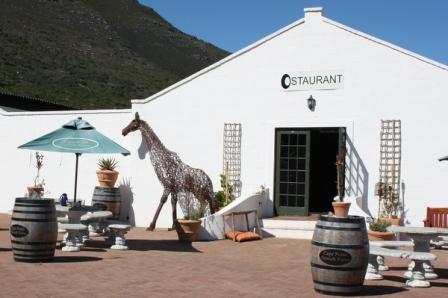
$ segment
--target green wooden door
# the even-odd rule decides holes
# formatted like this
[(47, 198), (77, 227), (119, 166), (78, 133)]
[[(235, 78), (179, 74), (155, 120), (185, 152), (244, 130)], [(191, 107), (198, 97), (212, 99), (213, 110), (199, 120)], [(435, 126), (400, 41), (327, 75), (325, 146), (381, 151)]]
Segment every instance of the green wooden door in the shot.
[(275, 186), (275, 206), (279, 215), (298, 215), (307, 216), (309, 211), (309, 181), (310, 131), (303, 130), (276, 130)]

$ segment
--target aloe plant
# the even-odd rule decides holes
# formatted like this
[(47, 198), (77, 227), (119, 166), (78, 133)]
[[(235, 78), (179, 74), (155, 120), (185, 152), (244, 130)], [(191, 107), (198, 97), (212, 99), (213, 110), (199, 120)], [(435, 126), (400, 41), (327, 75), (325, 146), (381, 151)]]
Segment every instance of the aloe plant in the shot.
[(118, 162), (113, 158), (102, 158), (98, 160), (97, 164), (100, 168), (100, 170), (107, 170), (114, 171), (117, 166)]

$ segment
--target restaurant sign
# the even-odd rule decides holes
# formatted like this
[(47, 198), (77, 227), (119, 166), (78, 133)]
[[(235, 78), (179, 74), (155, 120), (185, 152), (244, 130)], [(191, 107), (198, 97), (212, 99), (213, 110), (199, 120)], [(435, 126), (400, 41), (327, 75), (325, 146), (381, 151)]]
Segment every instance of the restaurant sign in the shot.
[(281, 78), (281, 85), (283, 89), (288, 91), (303, 90), (326, 90), (339, 89), (343, 88), (344, 79), (344, 75), (342, 71), (303, 71), (305, 72), (287, 73), (283, 74)]

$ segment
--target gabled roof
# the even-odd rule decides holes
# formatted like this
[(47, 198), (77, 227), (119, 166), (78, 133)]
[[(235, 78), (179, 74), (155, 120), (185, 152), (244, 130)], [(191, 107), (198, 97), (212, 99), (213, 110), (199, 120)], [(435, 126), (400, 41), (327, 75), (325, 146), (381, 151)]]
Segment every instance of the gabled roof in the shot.
[(304, 9), (305, 17), (289, 25), (242, 49), (211, 65), (180, 81), (145, 99), (135, 99), (131, 100), (132, 104), (144, 104), (154, 100), (205, 74), (249, 52), (294, 28), (299, 26), (312, 19), (306, 15), (313, 15), (313, 19), (317, 18), (326, 23), (348, 32), (376, 43), (426, 63), (443, 70), (448, 71), (448, 66), (405, 49), (360, 31), (354, 29), (322, 16), (323, 8), (319, 7)]

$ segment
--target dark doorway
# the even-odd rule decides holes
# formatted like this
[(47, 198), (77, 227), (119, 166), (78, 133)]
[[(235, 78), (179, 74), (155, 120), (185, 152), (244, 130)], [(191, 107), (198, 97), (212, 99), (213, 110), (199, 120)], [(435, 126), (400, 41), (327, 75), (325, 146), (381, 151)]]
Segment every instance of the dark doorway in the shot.
[(337, 178), (336, 168), (335, 164), (337, 155), (339, 150), (339, 144), (340, 136), (338, 128), (323, 128), (321, 129), (311, 129), (310, 146), (310, 154), (309, 207), (309, 213), (325, 213), (333, 209), (331, 204), (333, 199), (337, 194), (336, 184)]
[(276, 128), (276, 138), (274, 196), (276, 215), (301, 215), (306, 216), (310, 213), (326, 213), (332, 210), (332, 202), (337, 193), (336, 185), (337, 177), (335, 161), (340, 148), (345, 148), (345, 128), (334, 127), (330, 128)]

